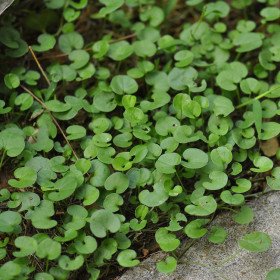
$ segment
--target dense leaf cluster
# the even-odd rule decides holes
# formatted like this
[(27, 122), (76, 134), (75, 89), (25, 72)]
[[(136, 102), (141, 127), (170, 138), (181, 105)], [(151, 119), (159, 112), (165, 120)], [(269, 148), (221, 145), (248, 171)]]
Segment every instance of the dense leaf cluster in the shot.
[[(61, 280), (76, 277), (77, 271), (87, 273), (86, 279), (104, 278), (111, 264), (131, 268), (139, 263), (140, 251), (135, 244), (139, 236), (152, 232), (160, 248), (172, 254), (156, 265), (161, 272), (172, 273), (180, 259), (179, 245), (183, 236), (196, 239), (208, 234), (209, 243), (223, 243), (227, 236), (226, 229), (209, 225), (217, 210), (234, 212), (233, 221), (244, 225), (253, 221), (253, 212), (245, 203), (246, 198), (268, 186), (274, 190), (280, 190), (280, 168), (274, 164), (278, 147), (271, 154), (260, 150), (260, 143), (271, 143), (280, 134), (280, 73), (278, 69), (280, 58), (280, 9), (276, 0), (252, 0), (214, 1), (192, 0), (183, 1), (127, 0), (72, 1), (60, 0), (44, 0), (26, 12), (18, 1), (1, 18), (0, 35), (1, 55), (0, 112), (0, 199), (1, 203), (0, 224), (0, 258), (3, 262), (0, 271), (0, 279), (10, 280), (14, 279)], [(242, 248), (261, 253), (270, 246), (270, 238), (264, 233), (254, 233), (243, 237), (239, 242)], [(36, 54), (46, 73), (38, 69), (29, 52), (28, 44)], [(269, 273), (267, 279), (275, 279), (279, 269)]]

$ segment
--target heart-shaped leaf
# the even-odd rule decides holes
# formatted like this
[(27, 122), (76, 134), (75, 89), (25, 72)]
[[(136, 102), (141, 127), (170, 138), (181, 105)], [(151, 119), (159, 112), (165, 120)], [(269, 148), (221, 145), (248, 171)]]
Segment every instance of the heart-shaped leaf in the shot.
[(97, 237), (102, 238), (106, 236), (107, 231), (114, 233), (118, 231), (120, 227), (120, 221), (118, 217), (108, 210), (102, 209), (93, 213), (90, 219), (90, 228), (93, 234)]
[(5, 211), (1, 213), (0, 214), (0, 231), (3, 232), (12, 233), (15, 229), (21, 222), (21, 217), (19, 213), (12, 211)]
[(208, 240), (214, 243), (223, 243), (225, 240), (227, 236), (227, 233), (225, 229), (221, 227), (217, 226), (213, 226), (212, 228), (211, 226), (211, 234), (208, 235)]
[(203, 236), (207, 233), (207, 229), (201, 227), (207, 224), (210, 220), (208, 219), (197, 219), (193, 221), (192, 221), (186, 226), (184, 230), (188, 237), (193, 238), (199, 238)]
[(212, 196), (202, 196), (197, 200), (196, 205), (189, 205), (185, 207), (185, 210), (188, 214), (198, 216), (206, 216), (211, 214), (215, 212), (217, 208), (217, 204), (215, 200)]
[(132, 267), (137, 265), (141, 262), (138, 260), (133, 260), (137, 255), (135, 251), (130, 249), (125, 249), (127, 250), (121, 251), (118, 255), (117, 260), (120, 265), (124, 267)]
[(19, 179), (18, 181), (14, 179), (10, 179), (8, 182), (12, 187), (19, 188), (23, 188), (31, 186), (35, 183), (37, 178), (37, 174), (36, 171), (29, 167), (22, 167), (15, 170), (14, 175), (17, 179)]
[(176, 238), (176, 235), (168, 232), (168, 230), (164, 228), (161, 228), (157, 230), (155, 236), (157, 242), (162, 250), (167, 251), (174, 251), (180, 244), (180, 240)]
[(157, 269), (162, 273), (169, 274), (176, 270), (177, 265), (177, 261), (174, 257), (168, 256), (165, 261), (158, 262), (157, 265)]
[(45, 239), (39, 243), (36, 253), (39, 258), (46, 258), (49, 260), (53, 260), (59, 257), (61, 253), (61, 245), (60, 243), (49, 238), (47, 238)]
[(236, 222), (240, 224), (246, 224), (250, 223), (253, 219), (254, 215), (254, 213), (251, 208), (245, 205), (241, 207), (241, 211), (235, 214), (233, 217)]

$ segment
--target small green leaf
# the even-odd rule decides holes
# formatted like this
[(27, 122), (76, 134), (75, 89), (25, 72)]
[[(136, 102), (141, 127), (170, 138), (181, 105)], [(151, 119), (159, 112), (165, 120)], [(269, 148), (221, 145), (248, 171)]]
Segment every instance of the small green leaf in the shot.
[(138, 260), (133, 260), (137, 255), (135, 251), (130, 249), (125, 249), (127, 250), (121, 251), (118, 255), (117, 260), (120, 265), (124, 267), (132, 267), (137, 265), (141, 262)]
[(210, 220), (208, 219), (197, 219), (193, 221), (192, 221), (185, 227), (184, 232), (186, 233), (188, 237), (193, 238), (199, 238), (203, 236), (207, 233), (207, 229), (201, 227), (207, 224)]
[(225, 229), (221, 227), (217, 226), (213, 226), (212, 228), (211, 226), (211, 234), (208, 235), (208, 240), (214, 243), (223, 243), (225, 240), (227, 236), (227, 233)]
[(236, 222), (240, 224), (246, 224), (250, 223), (253, 219), (254, 215), (254, 213), (251, 208), (245, 205), (241, 207), (241, 211), (233, 216), (233, 217), (235, 221)]
[(225, 117), (227, 116), (234, 111), (234, 107), (231, 100), (223, 96), (217, 96), (214, 100), (214, 114), (217, 116), (221, 115)]
[(84, 262), (84, 258), (80, 255), (78, 255), (75, 259), (71, 260), (68, 256), (64, 255), (63, 255), (59, 258), (58, 262), (59, 266), (64, 270), (68, 271), (72, 271), (77, 270), (82, 266)]
[(37, 39), (40, 45), (33, 45), (32, 48), (34, 51), (41, 52), (47, 51), (53, 49), (56, 43), (56, 40), (54, 36), (49, 34), (42, 34), (38, 36), (38, 39)]
[(240, 33), (234, 38), (233, 43), (236, 46), (240, 46), (235, 50), (240, 53), (246, 52), (249, 52), (260, 47), (262, 44), (261, 36), (257, 33), (249, 32), (245, 32), (247, 33)]
[(20, 215), (18, 212), (10, 211), (5, 211), (1, 213), (0, 214), (0, 231), (3, 232), (12, 233), (15, 229), (21, 222), (21, 220), (22, 220)]
[(187, 162), (183, 162), (181, 163), (184, 167), (192, 169), (198, 169), (203, 167), (206, 165), (207, 165), (209, 159), (207, 154), (201, 150), (196, 148), (189, 148), (185, 150), (183, 154), (183, 158), (188, 161)]
[(129, 184), (129, 180), (128, 176), (120, 172), (115, 172), (108, 177), (105, 182), (104, 185), (107, 190), (116, 190), (116, 193), (120, 194), (121, 193), (122, 193), (128, 188)]
[(162, 250), (167, 251), (174, 251), (180, 244), (180, 240), (176, 238), (176, 235), (168, 232), (168, 230), (164, 228), (161, 228), (157, 230), (155, 236), (157, 242)]
[(53, 260), (59, 257), (61, 253), (61, 247), (60, 243), (49, 238), (47, 238), (45, 239), (39, 243), (36, 253), (39, 258), (46, 258), (49, 260)]
[(263, 156), (258, 156), (260, 157), (256, 157), (253, 162), (256, 167), (259, 167), (257, 168), (251, 168), (250, 170), (254, 171), (255, 172), (265, 172), (271, 170), (273, 167), (273, 161), (267, 157)]
[(163, 184), (156, 183), (153, 187), (153, 192), (149, 192), (148, 190), (142, 190), (139, 195), (139, 199), (141, 203), (148, 206), (149, 207), (153, 207), (158, 206), (162, 204), (167, 200), (169, 195), (166, 191)]
[(262, 252), (267, 250), (271, 245), (271, 240), (269, 236), (265, 233), (259, 232), (255, 232), (257, 233), (248, 234), (242, 237), (244, 238), (238, 242), (241, 247), (249, 251), (256, 252)]
[(73, 61), (74, 62), (70, 64), (70, 67), (75, 70), (76, 70), (80, 69), (86, 65), (89, 61), (90, 56), (89, 56), (88, 52), (87, 52), (83, 50), (75, 50), (71, 52), (69, 56), (69, 60)]
[(234, 194), (233, 196), (229, 190), (226, 190), (222, 192), (220, 196), (223, 201), (228, 204), (234, 206), (238, 206), (244, 203), (245, 198), (244, 197), (242, 194)]
[(25, 147), (25, 143), (24, 138), (20, 129), (9, 128), (0, 132), (0, 149), (3, 149), (7, 151), (7, 155), (10, 157), (15, 157), (19, 155), (24, 149)]
[(153, 56), (156, 52), (157, 49), (156, 48), (155, 44), (148, 40), (140, 40), (142, 41), (137, 41), (133, 43), (134, 52), (140, 57), (149, 57)]
[(116, 193), (112, 193), (108, 195), (107, 195), (105, 199), (104, 198), (103, 207), (107, 210), (108, 210), (112, 212), (116, 212), (118, 211), (120, 206), (123, 205), (124, 201), (122, 197), (118, 194)]
[(12, 73), (8, 73), (10, 74), (6, 74), (4, 78), (5, 85), (10, 89), (13, 89), (19, 87), (20, 83), (20, 81), (17, 75), (16, 75)]
[(23, 93), (19, 95), (18, 95), (15, 100), (15, 105), (19, 106), (20, 105), (21, 105), (20, 110), (23, 111), (27, 110), (31, 107), (33, 103), (33, 99), (31, 95), (27, 93)]
[(263, 8), (260, 12), (260, 14), (265, 20), (266, 21), (273, 21), (279, 18), (280, 16), (280, 9), (275, 7), (265, 7), (267, 8)]
[(187, 205), (185, 208), (185, 212), (186, 212), (191, 215), (200, 216), (206, 216), (211, 214), (215, 212), (217, 208), (217, 204), (215, 200), (212, 196), (203, 196), (199, 198), (195, 204), (196, 205)]
[(250, 190), (251, 188), (251, 181), (248, 180), (243, 178), (239, 178), (241, 179), (237, 179), (236, 182), (237, 186), (232, 186), (231, 190), (236, 193), (244, 193)]
[(97, 237), (102, 238), (106, 236), (107, 231), (109, 231), (113, 233), (117, 232), (120, 228), (120, 221), (118, 217), (109, 211), (104, 209), (102, 209), (93, 213), (90, 219), (90, 228), (93, 234)]
[(127, 41), (123, 40), (123, 41), (118, 42), (111, 44), (110, 44), (108, 53), (107, 54), (110, 58), (116, 61), (121, 61), (125, 59), (130, 56), (133, 52), (133, 48)]
[(57, 225), (57, 221), (49, 219), (55, 214), (54, 210), (54, 206), (52, 202), (47, 200), (42, 200), (40, 204), (40, 205), (35, 208), (34, 212), (31, 213), (30, 217), (32, 224), (35, 228), (43, 229), (47, 229), (55, 227)]
[(175, 166), (180, 164), (181, 160), (181, 158), (179, 154), (175, 153), (167, 153), (162, 155), (161, 155), (158, 159), (155, 164), (155, 167), (161, 172), (166, 174), (170, 174), (175, 173)]
[(20, 236), (16, 238), (15, 242), (15, 246), (21, 250), (19, 251), (13, 252), (13, 255), (20, 258), (23, 257), (30, 255), (31, 255), (36, 251), (37, 247), (37, 243), (35, 239), (31, 237), (25, 236)]
[(97, 246), (97, 242), (94, 237), (90, 236), (86, 236), (83, 238), (79, 238), (75, 240), (74, 244), (75, 248), (79, 254), (83, 254), (84, 255), (93, 253), (96, 250)]
[(66, 138), (69, 140), (75, 140), (83, 138), (86, 134), (86, 130), (83, 126), (77, 125), (71, 125), (73, 126), (69, 126), (66, 130), (67, 134), (71, 134)]
[(35, 183), (37, 178), (37, 174), (35, 170), (29, 167), (22, 167), (15, 170), (14, 175), (19, 180), (11, 179), (7, 182), (13, 187), (18, 188), (23, 188), (31, 186)]
[(278, 280), (280, 277), (280, 269), (274, 269), (270, 271), (267, 275), (265, 280)]
[(175, 270), (177, 266), (177, 261), (174, 257), (168, 256), (165, 261), (158, 262), (157, 265), (157, 269), (162, 273), (169, 274), (175, 271)]
[(113, 91), (118, 94), (120, 95), (127, 94), (131, 94), (135, 93), (138, 89), (138, 85), (135, 80), (125, 75), (116, 75), (112, 80), (110, 86), (111, 86)]
[(68, 33), (67, 33), (60, 35), (58, 42), (59, 47), (63, 53), (69, 53), (74, 49), (80, 49), (83, 47), (84, 43), (83, 37), (77, 32), (70, 32)]
[(228, 178), (227, 174), (221, 171), (211, 171), (209, 175), (209, 177), (211, 180), (211, 182), (206, 182), (202, 183), (203, 187), (209, 190), (217, 190), (221, 189), (226, 186), (227, 182), (228, 182)]

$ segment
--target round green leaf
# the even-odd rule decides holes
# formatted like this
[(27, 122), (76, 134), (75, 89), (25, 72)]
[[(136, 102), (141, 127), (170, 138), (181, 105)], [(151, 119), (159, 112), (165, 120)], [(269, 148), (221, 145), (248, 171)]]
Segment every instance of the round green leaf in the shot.
[(46, 258), (49, 260), (53, 260), (59, 257), (61, 253), (61, 247), (60, 243), (49, 238), (47, 238), (45, 239), (39, 243), (36, 253), (39, 258)]
[(107, 54), (110, 58), (116, 61), (121, 61), (125, 59), (130, 56), (133, 52), (133, 48), (127, 41), (123, 40), (122, 41), (111, 44), (110, 44), (108, 53)]
[(241, 207), (241, 211), (240, 212), (235, 214), (233, 217), (235, 221), (236, 222), (240, 224), (246, 224), (250, 223), (253, 219), (254, 215), (254, 213), (251, 208), (245, 205)]
[(195, 148), (189, 148), (184, 151), (183, 156), (184, 159), (188, 161), (187, 162), (183, 162), (182, 165), (187, 168), (194, 169), (198, 169), (204, 167), (208, 162), (208, 155), (203, 151), (199, 149)]
[(13, 89), (19, 87), (20, 83), (20, 81), (17, 75), (16, 75), (12, 73), (8, 73), (10, 74), (6, 74), (4, 78), (5, 85), (10, 89)]
[(274, 269), (270, 271), (267, 275), (265, 280), (276, 280), (280, 279), (280, 269)]
[(180, 244), (180, 240), (176, 238), (176, 235), (168, 232), (168, 230), (164, 228), (161, 228), (157, 230), (155, 236), (157, 242), (162, 250), (167, 251), (174, 251)]
[(175, 270), (177, 266), (177, 261), (174, 257), (168, 256), (165, 261), (158, 262), (157, 265), (157, 269), (162, 273), (169, 274), (175, 271)]
[(207, 233), (207, 229), (201, 227), (207, 224), (210, 220), (208, 219), (197, 219), (193, 221), (192, 221), (185, 227), (184, 232), (186, 233), (188, 237), (193, 238), (199, 238), (203, 236)]
[(213, 226), (212, 228), (211, 226), (211, 234), (208, 235), (209, 242), (210, 241), (214, 243), (223, 243), (225, 240), (227, 236), (227, 233), (225, 229), (221, 227), (217, 226)]
[(135, 80), (125, 75), (116, 75), (112, 80), (110, 86), (111, 86), (113, 91), (118, 94), (120, 95), (127, 94), (131, 94), (135, 93), (138, 89), (138, 85)]
[(23, 257), (30, 255), (31, 255), (36, 251), (37, 247), (37, 243), (35, 239), (31, 237), (25, 236), (20, 236), (16, 238), (15, 242), (15, 246), (21, 250), (19, 251), (13, 252), (13, 255), (20, 258)]
[(104, 209), (102, 209), (93, 213), (90, 219), (90, 228), (92, 232), (96, 237), (103, 238), (106, 236), (107, 231), (109, 231), (113, 233), (117, 232), (120, 228), (120, 221), (118, 217), (109, 211)]
[(156, 52), (156, 48), (155, 44), (148, 40), (143, 40), (141, 41), (137, 41), (133, 43), (134, 52), (140, 57), (149, 57), (153, 56)]
[(137, 265), (141, 262), (138, 260), (133, 260), (137, 255), (135, 251), (130, 249), (126, 249), (128, 250), (121, 251), (118, 255), (117, 260), (120, 265), (124, 267), (132, 267)]
[(41, 52), (47, 51), (53, 49), (56, 43), (56, 40), (54, 36), (49, 34), (40, 34), (37, 39), (40, 45), (33, 45), (32, 48), (34, 51)]
[(238, 242), (241, 247), (249, 251), (256, 252), (262, 252), (267, 250), (271, 245), (271, 240), (269, 236), (265, 233), (259, 232), (255, 232), (257, 233), (248, 234), (242, 237), (244, 238)]
[(234, 194), (233, 196), (229, 190), (226, 190), (222, 192), (220, 196), (223, 201), (228, 204), (234, 206), (238, 206), (244, 203), (245, 198), (244, 197), (242, 194)]
[(36, 182), (37, 176), (37, 172), (33, 169), (29, 167), (22, 167), (15, 170), (14, 175), (19, 180), (11, 179), (7, 182), (13, 187), (18, 188), (23, 188), (31, 186)]
[(112, 174), (105, 180), (104, 187), (108, 190), (116, 190), (116, 193), (120, 194), (124, 192), (128, 188), (129, 184), (129, 177), (126, 175), (120, 172), (116, 172)]
[(157, 169), (159, 171), (166, 174), (170, 174), (175, 173), (175, 166), (180, 164), (181, 160), (181, 158), (179, 154), (175, 153), (168, 153), (161, 155), (158, 159), (155, 164), (155, 166)]
[(215, 200), (212, 196), (202, 196), (197, 200), (196, 205), (187, 205), (185, 208), (185, 212), (186, 212), (191, 215), (200, 216), (206, 216), (211, 214), (215, 212), (217, 208), (217, 204)]
[(69, 271), (73, 271), (78, 269), (82, 266), (84, 262), (84, 258), (80, 255), (78, 255), (75, 259), (71, 260), (68, 256), (64, 255), (63, 255), (59, 258), (58, 262), (59, 266), (64, 270)]
[(226, 186), (226, 185), (228, 181), (228, 176), (224, 172), (218, 171), (211, 171), (209, 175), (209, 177), (211, 180), (211, 182), (206, 182), (202, 183), (203, 187), (209, 190), (217, 190), (221, 189)]

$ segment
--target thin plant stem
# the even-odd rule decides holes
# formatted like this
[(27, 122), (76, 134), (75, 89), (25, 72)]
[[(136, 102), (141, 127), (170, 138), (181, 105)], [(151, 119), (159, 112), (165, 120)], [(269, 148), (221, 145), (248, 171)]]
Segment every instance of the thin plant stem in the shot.
[(237, 87), (236, 91), (238, 103), (239, 105), (241, 103), (240, 94), (239, 90)]
[(185, 188), (178, 174), (177, 169), (175, 172), (176, 174), (177, 179), (178, 177), (179, 182), (184, 190), (186, 192)]
[(195, 243), (197, 239), (193, 239), (182, 251), (179, 255), (178, 258), (179, 260), (186, 252), (194, 243), (194, 241)]
[(40, 63), (37, 58), (31, 46), (29, 46), (29, 49), (34, 59), (37, 64), (37, 65), (45, 79), (49, 86), (50, 86), (51, 83), (50, 82), (48, 78), (45, 73), (45, 72), (41, 66)]
[(242, 248), (240, 249), (234, 254), (228, 258), (217, 265), (215, 265), (215, 267), (219, 267), (226, 263), (232, 259), (245, 249)]
[(207, 10), (207, 6), (206, 5), (203, 9), (202, 13), (193, 32), (190, 32), (190, 37), (189, 42), (190, 40), (190, 39), (194, 39), (195, 41), (195, 35), (202, 21), (205, 16)]
[(231, 208), (227, 207), (221, 207), (218, 209), (222, 209), (229, 210), (235, 213), (237, 213), (239, 212)]
[(257, 193), (255, 194), (245, 195), (244, 198), (255, 197), (259, 198), (260, 197), (268, 193), (274, 192), (279, 190), (269, 190), (269, 191)]
[(48, 272), (49, 263), (49, 259), (47, 257), (46, 264), (46, 272)]
[(42, 105), (50, 115), (56, 125), (60, 131), (64, 138), (74, 155), (77, 160), (79, 159), (77, 155), (71, 145), (59, 124), (56, 119), (55, 119), (50, 111), (44, 103), (28, 89), (25, 86), (21, 85), (19, 86), (22, 88), (28, 93)]
[(5, 157), (6, 151), (6, 149), (4, 149), (1, 160), (0, 165), (0, 170), (1, 170), (3, 162)]
[(280, 85), (278, 85), (269, 90), (259, 95), (253, 99), (251, 99), (235, 107), (237, 109), (239, 109), (247, 105), (251, 104), (256, 100), (258, 100), (264, 97), (275, 90), (279, 88), (280, 88)]

